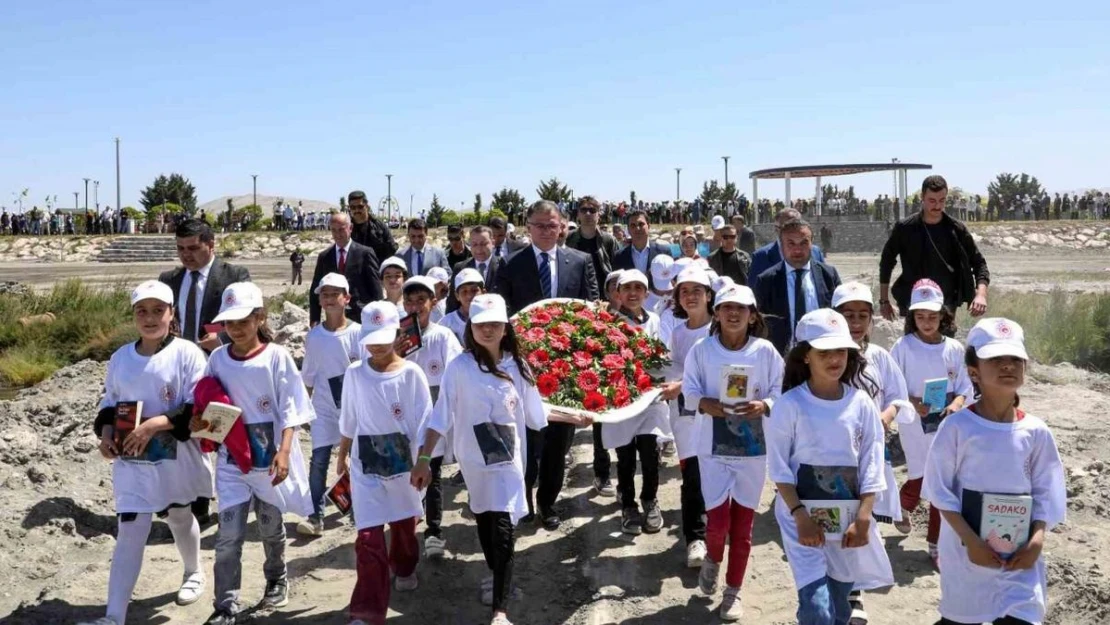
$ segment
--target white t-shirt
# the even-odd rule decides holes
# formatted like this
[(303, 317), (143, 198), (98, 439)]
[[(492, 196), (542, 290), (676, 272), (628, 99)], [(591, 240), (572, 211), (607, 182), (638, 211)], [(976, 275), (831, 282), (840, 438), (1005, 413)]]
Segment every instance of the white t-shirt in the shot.
[(306, 465), (300, 445), (295, 443), (291, 446), (288, 477), (276, 487), (272, 485), (269, 470), (274, 456), (280, 447), (284, 428), (297, 428), (314, 420), (315, 414), (300, 374), (292, 357), (284, 347), (269, 342), (258, 354), (243, 361), (231, 355), (230, 345), (221, 346), (211, 354), (208, 365), (208, 374), (218, 379), (234, 405), (243, 410), (241, 418), (246, 427), (252, 453), (252, 470), (245, 475), (228, 455), (226, 446), (221, 446), (218, 453), (216, 472), (216, 488), (220, 511), (248, 502), (255, 497), (282, 510), (306, 517), (313, 512), (306, 471)]
[[(873, 399), (881, 415), (889, 406), (894, 406), (898, 409), (894, 420), (900, 424), (912, 424), (917, 417), (914, 408), (909, 402), (904, 378), (900, 368), (889, 352), (874, 343), (870, 343), (863, 354), (866, 364), (864, 373), (875, 385)], [(894, 521), (902, 521), (902, 511), (899, 491), (893, 468), (884, 445), (884, 472), (887, 485), (886, 490), (875, 495), (874, 514), (889, 517)]]
[[(408, 360), (419, 366), (426, 376), (433, 402), (437, 400), (442, 377), (447, 365), (462, 353), (462, 347), (452, 331), (445, 327), (435, 323), (431, 323), (422, 330), (422, 347), (410, 356)], [(444, 456), (447, 446), (445, 441), (441, 439), (432, 454), (433, 458)]]
[[(638, 415), (619, 422), (603, 424), (601, 430), (602, 445), (606, 449), (614, 449), (629, 444), (639, 435), (655, 435), (662, 441), (673, 439), (669, 419), (669, 407), (661, 399), (653, 402)], [(646, 320), (641, 324), (627, 317), (623, 317), (631, 326), (640, 328), (646, 336), (659, 339), (659, 317), (645, 308)], [(654, 377), (660, 376), (660, 371), (647, 372)]]
[[(955, 396), (963, 395), (969, 401), (972, 397), (973, 390), (964, 362), (965, 348), (959, 341), (947, 337), (939, 344), (926, 344), (914, 335), (905, 335), (892, 346), (891, 354), (904, 375), (909, 396), (920, 398), (924, 391), (925, 380), (948, 377), (949, 404)], [(919, 415), (914, 410), (914, 422), (899, 425), (899, 435), (906, 457), (908, 479), (917, 479), (923, 476), (927, 453), (935, 433), (926, 434)]]
[[(680, 395), (679, 399), (669, 402), (672, 429), (679, 458), (683, 460), (696, 455), (700, 433), (696, 421), (696, 407), (685, 403), (685, 397)], [(687, 319), (678, 319), (672, 331), (668, 345), (671, 353), (671, 365), (666, 381), (682, 381), (686, 356), (697, 342), (708, 335), (711, 322), (694, 329), (687, 327)]]
[(446, 299), (441, 299), (435, 304), (430, 314), (430, 323), (439, 323), (446, 314)]
[[(851, 483), (854, 474), (857, 494), (879, 493), (885, 489), (883, 450), (883, 429), (877, 408), (866, 392), (843, 384), (843, 398), (833, 401), (817, 398), (809, 390), (807, 383), (783, 394), (775, 403), (765, 429), (768, 453), (768, 469), (772, 482), (799, 485), (799, 474), (820, 478), (834, 468)], [(806, 547), (799, 542), (796, 523), (782, 497), (777, 497), (775, 511), (796, 587), (800, 589), (826, 576), (844, 582), (854, 582), (860, 589), (890, 586), (894, 581), (891, 566), (876, 523), (870, 523), (870, 543), (864, 547), (843, 549), (839, 540), (827, 541), (823, 547)]]
[(342, 405), (339, 427), (343, 437), (351, 439), (350, 471), (354, 517), (357, 529), (381, 526), (388, 523), (423, 516), (422, 494), (410, 484), (411, 471), (419, 454), (419, 435), (431, 413), (432, 404), (427, 378), (416, 363), (406, 362), (396, 371), (385, 373), (373, 370), (365, 359), (348, 367), (344, 384), (345, 400)]
[(666, 309), (672, 300), (671, 294), (664, 295), (660, 295), (654, 292), (649, 292), (646, 297), (643, 304), (644, 309), (661, 316), (663, 310)]
[[(206, 454), (202, 454), (197, 441), (177, 441), (169, 430), (155, 435), (149, 442), (143, 456), (116, 459), (112, 466), (113, 486), (117, 513), (157, 513), (174, 504), (189, 504), (197, 497), (212, 497), (212, 467)], [(135, 343), (124, 345), (113, 354), (108, 364), (104, 395), (99, 408), (114, 408), (118, 402), (143, 401), (141, 420), (165, 414), (192, 402), (195, 385), (203, 376), (206, 365), (204, 353), (196, 345), (176, 337), (151, 357), (138, 354)]]
[(460, 313), (461, 309), (457, 309), (441, 319), (438, 324), (452, 331), (458, 340), (461, 347), (465, 342), (465, 330), (468, 320), (463, 318)]
[[(1030, 414), (1013, 423), (998, 423), (979, 417), (972, 409), (964, 409), (945, 418), (935, 436), (926, 465), (922, 495), (941, 511), (961, 512), (964, 489), (986, 493), (1031, 495), (1033, 499), (1032, 520), (1045, 522), (1048, 530), (1066, 520), (1066, 493), (1064, 469), (1053, 435), (1043, 420)], [(1032, 569), (1007, 571), (983, 567), (971, 563), (960, 538), (947, 523), (942, 523), (939, 545), (942, 595), (939, 608), (943, 617), (960, 622), (991, 622), (1007, 615), (1033, 623), (1040, 623), (1044, 620), (1047, 583), (1043, 554)]]
[(360, 358), (362, 348), (359, 342), (361, 325), (348, 320), (345, 327), (335, 332), (329, 330), (321, 323), (312, 328), (305, 339), (305, 352), (302, 375), (306, 387), (312, 388), (312, 404), (316, 414), (311, 430), (312, 448), (338, 445), (340, 438), (338, 424), (343, 382), (345, 373), (350, 364)]
[(669, 345), (671, 340), (671, 334), (676, 326), (680, 324), (684, 324), (685, 320), (674, 317), (674, 306), (665, 306), (661, 311), (657, 313), (660, 319), (660, 340)]
[[(695, 420), (698, 436), (697, 448), (703, 495), (707, 510), (719, 506), (730, 497), (741, 505), (753, 509), (757, 508), (766, 479), (766, 452), (758, 455), (740, 456), (715, 453), (715, 442), (737, 444), (734, 439), (715, 441), (727, 434), (736, 434), (735, 428), (744, 426), (747, 444), (758, 444), (760, 437), (758, 428), (752, 429), (749, 420), (737, 418), (716, 419), (698, 411)], [(718, 336), (709, 336), (693, 346), (686, 358), (683, 383), (686, 404), (696, 410), (703, 398), (720, 399), (721, 370), (728, 365), (745, 365), (753, 367), (749, 381), (753, 399), (766, 401), (772, 407), (781, 393), (784, 361), (771, 342), (752, 336), (740, 350), (728, 350), (722, 345)], [(765, 415), (760, 421), (765, 432), (768, 419)]]
[(536, 386), (525, 381), (511, 356), (506, 355), (497, 366), (513, 378), (511, 382), (482, 371), (472, 354), (468, 353), (452, 361), (443, 377), (440, 396), (427, 427), (445, 436), (452, 434), (453, 450), (465, 478), (471, 511), (476, 514), (493, 511), (509, 513), (514, 524), (527, 513), (523, 461), (527, 453), (525, 427), (538, 431), (547, 425), (546, 412)]

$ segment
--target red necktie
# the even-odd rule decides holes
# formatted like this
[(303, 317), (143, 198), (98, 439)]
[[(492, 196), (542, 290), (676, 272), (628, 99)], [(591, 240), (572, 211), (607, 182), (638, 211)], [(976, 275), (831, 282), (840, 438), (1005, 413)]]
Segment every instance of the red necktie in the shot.
[(345, 274), (346, 262), (346, 250), (340, 247), (339, 252), (338, 272), (341, 274)]

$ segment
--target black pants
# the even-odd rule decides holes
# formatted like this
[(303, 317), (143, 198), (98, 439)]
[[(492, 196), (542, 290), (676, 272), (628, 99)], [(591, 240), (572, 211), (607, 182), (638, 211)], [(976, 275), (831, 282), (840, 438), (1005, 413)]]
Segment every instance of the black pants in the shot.
[(526, 437), (527, 451), (525, 459), (525, 474), (526, 496), (528, 508), (530, 514), (534, 512), (534, 502), (533, 491), (538, 478), (539, 472), (540, 458), (542, 454), (543, 444), (543, 432), (539, 430), (535, 430), (528, 428), (526, 431)]
[(506, 610), (511, 586), (515, 544), (515, 531), (509, 512), (484, 512), (475, 515), (480, 542), (487, 565), (493, 574), (493, 597), (492, 608), (494, 612)]
[(541, 511), (550, 511), (557, 499), (562, 487), (566, 469), (566, 456), (571, 446), (576, 429), (573, 424), (555, 422), (548, 425), (542, 432), (543, 440), (541, 453), (539, 460), (538, 486), (536, 496), (536, 503)]
[(704, 542), (707, 522), (705, 505), (701, 487), (701, 483), (699, 461), (696, 455), (681, 461), (681, 473), (682, 477), (681, 494), (682, 530), (687, 544), (699, 540)]
[(425, 494), (425, 517), (426, 525), (425, 538), (432, 537), (440, 538), (442, 534), (443, 502), (443, 495), (441, 477), (443, 461), (443, 456), (431, 459), (430, 463), (431, 479)]
[(636, 506), (635, 485), (634, 480), (636, 472), (638, 454), (642, 475), (641, 502), (651, 502), (656, 500), (659, 482), (659, 454), (657, 436), (650, 435), (638, 435), (628, 444), (617, 448), (618, 472), (618, 485), (617, 489), (621, 499), (622, 507), (627, 508)]
[[(995, 620), (989, 625), (1032, 625), (1027, 621), (1008, 616)], [(938, 625), (974, 625), (972, 624), (966, 624), (944, 618), (943, 618), (935, 624)]]
[(595, 478), (603, 482), (610, 480), (611, 466), (611, 458), (608, 450), (606, 450), (602, 444), (601, 430), (602, 424), (596, 422), (592, 427), (593, 449), (593, 466)]
[(198, 520), (205, 520), (209, 519), (210, 498), (202, 497), (198, 498), (192, 503), (191, 508), (193, 514)]

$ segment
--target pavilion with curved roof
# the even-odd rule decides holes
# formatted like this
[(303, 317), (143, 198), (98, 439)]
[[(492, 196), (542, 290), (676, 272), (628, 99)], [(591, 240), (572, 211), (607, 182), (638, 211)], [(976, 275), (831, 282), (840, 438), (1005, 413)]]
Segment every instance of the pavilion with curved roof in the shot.
[[(752, 204), (758, 206), (758, 183), (760, 179), (783, 179), (785, 184), (785, 202), (788, 207), (791, 202), (791, 181), (795, 178), (816, 178), (816, 215), (822, 215), (822, 178), (827, 177), (887, 171), (895, 172), (896, 186), (896, 194), (899, 206), (905, 206), (907, 198), (907, 171), (912, 170), (925, 170), (932, 169), (932, 165), (916, 163), (903, 163), (896, 159), (889, 163), (840, 164), (826, 165), (811, 165), (763, 169), (750, 172), (749, 177), (752, 181)], [(758, 222), (758, 211), (755, 211), (755, 218)]]

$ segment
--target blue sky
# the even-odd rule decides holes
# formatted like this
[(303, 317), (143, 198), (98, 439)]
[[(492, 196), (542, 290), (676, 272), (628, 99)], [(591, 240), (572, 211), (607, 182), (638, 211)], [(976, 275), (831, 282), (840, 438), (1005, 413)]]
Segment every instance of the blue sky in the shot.
[[(100, 180), (100, 204), (115, 204), (113, 137), (123, 138), (123, 204), (137, 204), (140, 190), (160, 173), (180, 172), (194, 181), (200, 201), (251, 192), (251, 173), (259, 174), (259, 193), (335, 201), (353, 187), (384, 197), (386, 172), (394, 174), (393, 191), (406, 210), (411, 193), (418, 211), (436, 192), (449, 207), (510, 185), (534, 200), (537, 181), (555, 174), (580, 194), (610, 198), (673, 199), (676, 167), (682, 167), (682, 196), (691, 200), (706, 179), (723, 179), (722, 155), (730, 155), (729, 176), (750, 196), (749, 171), (773, 166), (890, 160), (931, 163), (956, 186), (982, 191), (998, 171), (1030, 172), (1051, 190), (1110, 185), (1107, 151), (1110, 133), (1110, 3), (1101, 1), (763, 2), (742, 1), (332, 2), (327, 3), (193, 0), (186, 2), (40, 0), (6, 3), (0, 26), (4, 78), (0, 109), (0, 204), (12, 206), (12, 193), (28, 186), (34, 204), (51, 194), (69, 206), (86, 176)], [(868, 195), (892, 192), (890, 173), (831, 179)], [(762, 183), (760, 196), (782, 196), (782, 183)], [(812, 194), (812, 181), (799, 181), (793, 195)]]

